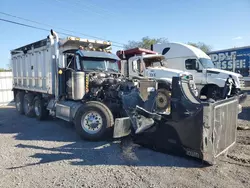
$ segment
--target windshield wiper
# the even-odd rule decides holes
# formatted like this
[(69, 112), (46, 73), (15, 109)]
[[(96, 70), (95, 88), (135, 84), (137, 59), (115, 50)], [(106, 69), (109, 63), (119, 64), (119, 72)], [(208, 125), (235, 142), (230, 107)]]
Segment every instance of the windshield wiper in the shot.
[(110, 70), (108, 71), (119, 72), (117, 69), (109, 68), (107, 69)]
[(99, 68), (90, 68), (88, 69), (84, 69), (87, 71), (96, 71), (100, 72), (101, 71), (105, 71), (105, 69)]

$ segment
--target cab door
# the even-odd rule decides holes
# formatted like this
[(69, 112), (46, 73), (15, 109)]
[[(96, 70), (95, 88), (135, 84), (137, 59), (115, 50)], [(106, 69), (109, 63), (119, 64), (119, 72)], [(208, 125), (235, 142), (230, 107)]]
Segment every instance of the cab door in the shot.
[(145, 77), (145, 68), (144, 64), (141, 60), (140, 57), (133, 57), (129, 59), (129, 66), (130, 64), (129, 68), (130, 66), (129, 71), (129, 76), (130, 78), (134, 78)]
[(198, 86), (199, 85), (205, 84), (206, 80), (206, 77), (203, 71), (203, 67), (202, 66), (198, 60), (194, 58), (189, 58), (191, 59), (187, 59), (183, 60), (185, 61), (185, 67), (186, 71), (191, 73), (194, 77), (195, 82)]

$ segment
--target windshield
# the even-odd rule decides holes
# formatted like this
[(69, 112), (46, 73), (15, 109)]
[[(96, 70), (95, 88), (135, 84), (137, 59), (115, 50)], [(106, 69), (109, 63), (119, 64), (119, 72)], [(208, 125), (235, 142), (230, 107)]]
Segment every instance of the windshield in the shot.
[(200, 58), (199, 60), (204, 68), (215, 68), (215, 67), (212, 61), (211, 60), (211, 59), (204, 58)]
[(82, 69), (86, 71), (87, 70), (95, 70), (106, 71), (119, 72), (118, 64), (116, 60), (105, 59), (99, 58), (84, 58), (82, 59), (81, 60), (81, 65)]
[(144, 64), (145, 62), (145, 67), (156, 67), (163, 66), (163, 64), (164, 64), (166, 60), (164, 59), (162, 59), (158, 57), (153, 57), (153, 58), (151, 57), (149, 58), (143, 58)]

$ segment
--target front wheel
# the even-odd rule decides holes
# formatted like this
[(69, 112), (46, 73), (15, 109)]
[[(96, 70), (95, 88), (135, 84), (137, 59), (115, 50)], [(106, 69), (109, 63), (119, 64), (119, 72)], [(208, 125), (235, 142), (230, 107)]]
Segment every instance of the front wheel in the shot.
[(206, 94), (207, 99), (212, 99), (216, 101), (222, 99), (222, 94), (221, 89), (217, 86), (210, 86), (207, 91), (207, 96)]
[(113, 126), (114, 122), (114, 119), (112, 114), (108, 107), (102, 103), (95, 101), (89, 101), (82, 105), (79, 109), (75, 117), (75, 127), (77, 132), (83, 139), (95, 141), (103, 139), (108, 135), (108, 129)]
[(156, 106), (157, 110), (162, 111), (170, 112), (171, 100), (171, 91), (170, 91), (166, 89), (161, 88), (160, 90), (159, 88), (156, 98)]

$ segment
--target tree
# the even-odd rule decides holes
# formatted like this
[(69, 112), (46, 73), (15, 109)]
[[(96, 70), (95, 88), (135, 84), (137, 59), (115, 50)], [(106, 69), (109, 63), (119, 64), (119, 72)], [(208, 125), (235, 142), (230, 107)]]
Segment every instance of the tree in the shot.
[(151, 38), (147, 36), (145, 37), (144, 37), (139, 41), (128, 41), (128, 44), (124, 45), (124, 49), (128, 49), (140, 47), (139, 48), (151, 49), (151, 45), (157, 43), (166, 43), (169, 41), (165, 38)]
[(3, 69), (5, 68), (0, 68), (0, 72), (6, 72), (11, 70)]
[(12, 70), (12, 63), (10, 59), (8, 64), (7, 62), (7, 66), (8, 70)]
[(211, 46), (206, 44), (202, 42), (195, 43), (191, 42), (186, 43), (189, 45), (191, 45), (200, 49), (206, 53), (210, 52), (212, 49), (212, 47)]

